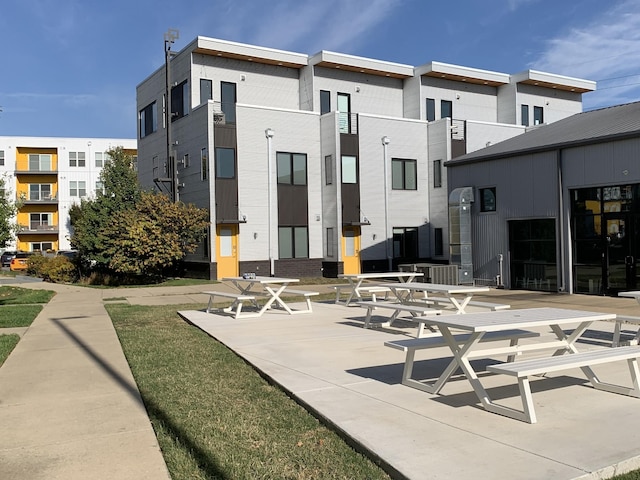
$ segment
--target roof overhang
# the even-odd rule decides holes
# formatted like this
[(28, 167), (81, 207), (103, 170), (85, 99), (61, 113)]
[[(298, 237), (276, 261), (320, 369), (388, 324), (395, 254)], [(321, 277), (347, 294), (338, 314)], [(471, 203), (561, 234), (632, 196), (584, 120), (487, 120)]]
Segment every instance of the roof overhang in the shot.
[(499, 86), (509, 84), (510, 77), (508, 74), (443, 63), (437, 62), (432, 62), (415, 69), (415, 74), (421, 76), (425, 76), (473, 84), (493, 86)]
[(197, 37), (193, 48), (193, 52), (207, 55), (241, 60), (250, 62), (281, 66), (298, 69), (308, 65), (308, 56), (303, 54), (244, 44), (205, 37)]
[(414, 75), (412, 66), (360, 57), (326, 51), (322, 51), (309, 59), (309, 65), (315, 65), (323, 67), (373, 75), (402, 79), (410, 78)]
[(559, 75), (532, 70), (528, 70), (511, 76), (512, 83), (519, 83), (566, 91), (578, 93), (584, 93), (596, 90), (596, 82), (588, 80)]

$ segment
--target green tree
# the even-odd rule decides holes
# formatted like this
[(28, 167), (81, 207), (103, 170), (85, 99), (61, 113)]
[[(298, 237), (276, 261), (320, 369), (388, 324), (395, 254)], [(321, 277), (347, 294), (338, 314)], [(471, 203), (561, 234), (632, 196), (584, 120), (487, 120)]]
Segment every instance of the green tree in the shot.
[(141, 276), (154, 277), (162, 276), (187, 254), (193, 252), (205, 234), (209, 216), (206, 210), (179, 202), (173, 203), (165, 195), (143, 191), (139, 184), (129, 156), (120, 147), (109, 152), (111, 158), (100, 175), (105, 190), (97, 194), (95, 199), (83, 201), (70, 209), (71, 223), (73, 227), (72, 244), (80, 253), (82, 259), (91, 263), (95, 269), (103, 273), (114, 274), (121, 277)]
[(6, 191), (6, 183), (5, 178), (0, 177), (0, 248), (5, 248), (9, 242), (11, 242), (15, 237), (15, 233), (17, 229), (17, 225), (15, 222), (15, 217), (17, 210), (17, 205), (8, 198)]
[(71, 241), (72, 245), (79, 251), (82, 258), (90, 262), (99, 270), (109, 270), (110, 259), (107, 248), (111, 241), (106, 234), (108, 226), (119, 213), (134, 208), (142, 192), (132, 163), (134, 159), (120, 147), (116, 147), (107, 152), (110, 159), (104, 166), (99, 179), (103, 185), (103, 191), (96, 194), (96, 198), (92, 200), (82, 200), (80, 205), (73, 205), (70, 210), (70, 219), (73, 230)]
[(109, 266), (115, 273), (154, 277), (161, 276), (167, 269), (172, 267), (188, 253), (193, 252), (204, 235), (209, 222), (207, 211), (181, 202), (173, 203), (165, 195), (142, 191), (135, 208), (123, 212), (113, 218), (105, 234), (109, 239), (106, 253), (110, 260)]

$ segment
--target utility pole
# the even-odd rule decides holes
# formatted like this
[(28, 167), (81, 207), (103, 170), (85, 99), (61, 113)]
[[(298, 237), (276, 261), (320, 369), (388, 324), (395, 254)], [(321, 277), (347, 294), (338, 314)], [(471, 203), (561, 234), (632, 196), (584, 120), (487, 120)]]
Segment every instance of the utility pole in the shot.
[(171, 46), (175, 40), (179, 38), (179, 31), (175, 29), (169, 29), (164, 35), (165, 65), (165, 82), (166, 86), (165, 97), (165, 109), (166, 147), (166, 153), (168, 174), (170, 186), (169, 190), (171, 199), (174, 203), (178, 201), (178, 187), (177, 164), (173, 150), (173, 146), (171, 134), (172, 115), (171, 106), (171, 81), (170, 64), (172, 55)]

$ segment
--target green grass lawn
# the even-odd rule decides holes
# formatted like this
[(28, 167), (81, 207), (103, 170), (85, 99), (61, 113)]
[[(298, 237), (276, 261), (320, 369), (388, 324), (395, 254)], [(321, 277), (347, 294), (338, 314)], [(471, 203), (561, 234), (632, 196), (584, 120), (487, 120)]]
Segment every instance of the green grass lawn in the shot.
[(55, 291), (45, 290), (35, 290), (18, 287), (8, 286), (0, 286), (0, 305), (37, 304), (45, 304), (49, 302), (51, 298), (55, 295)]
[(0, 334), (0, 366), (1, 366), (15, 347), (19, 341), (20, 337), (16, 334), (4, 335)]
[(387, 475), (366, 457), (356, 452), (339, 437), (276, 387), (268, 383), (247, 364), (230, 350), (195, 327), (189, 325), (177, 316), (177, 310), (199, 308), (203, 305), (149, 307), (113, 304), (106, 307), (112, 319), (148, 411), (173, 480), (226, 478), (241, 479), (389, 479)]
[(29, 327), (33, 321), (42, 309), (42, 305), (5, 305), (0, 308), (0, 328), (21, 327)]

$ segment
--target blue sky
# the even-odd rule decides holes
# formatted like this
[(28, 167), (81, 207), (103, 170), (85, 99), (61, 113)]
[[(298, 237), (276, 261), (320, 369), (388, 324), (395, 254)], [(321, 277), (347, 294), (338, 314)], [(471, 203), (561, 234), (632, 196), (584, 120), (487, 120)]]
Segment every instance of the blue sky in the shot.
[(172, 50), (180, 50), (198, 35), (309, 54), (326, 50), (417, 66), (436, 61), (513, 74), (530, 68), (599, 82), (597, 91), (583, 96), (585, 110), (640, 100), (640, 0), (313, 0), (109, 0), (1, 0), (0, 29), (3, 33), (2, 74), (0, 85), (0, 135), (136, 138), (136, 86), (164, 62), (164, 33), (171, 27), (180, 31)]

